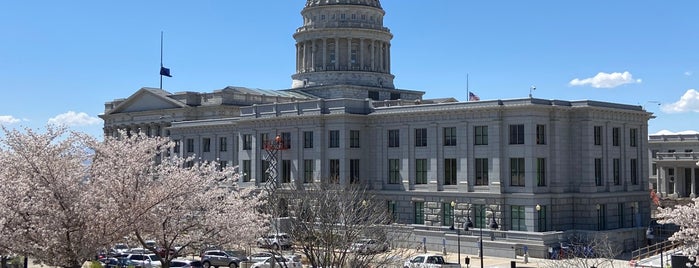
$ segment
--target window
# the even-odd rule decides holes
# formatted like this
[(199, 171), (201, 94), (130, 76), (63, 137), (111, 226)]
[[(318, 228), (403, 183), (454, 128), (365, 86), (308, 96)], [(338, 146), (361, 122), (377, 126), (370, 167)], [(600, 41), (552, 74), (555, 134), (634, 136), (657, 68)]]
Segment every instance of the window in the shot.
[(219, 140), (219, 151), (224, 152), (228, 151), (227, 150), (227, 137), (220, 137)]
[(489, 183), (488, 179), (489, 169), (489, 163), (487, 158), (476, 158), (475, 161), (475, 185), (479, 186), (484, 185), (488, 185)]
[(282, 144), (283, 148), (287, 149), (291, 149), (291, 133), (289, 132), (282, 132), (281, 134)]
[(261, 149), (265, 149), (265, 146), (267, 146), (269, 142), (269, 137), (268, 133), (261, 133), (260, 136), (260, 147)]
[(419, 129), (415, 129), (415, 147), (426, 147), (427, 145), (427, 129), (425, 128), (417, 128)]
[(488, 143), (488, 127), (486, 126), (475, 126), (474, 129), (474, 136), (475, 134), (474, 140), (474, 144), (477, 145), (487, 145)]
[(310, 159), (304, 159), (304, 183), (312, 183), (314, 178), (314, 160)]
[(282, 183), (290, 183), (291, 181), (291, 160), (282, 160)]
[(399, 137), (399, 130), (395, 129), (391, 130), (388, 130), (388, 138), (389, 142), (388, 143), (388, 147), (399, 147), (400, 142)]
[[(390, 100), (396, 100), (400, 99), (401, 96), (400, 93), (392, 93), (394, 92), (390, 93)], [(381, 80), (380, 83), (382, 83)]]
[(359, 183), (360, 179), (360, 160), (358, 159), (350, 159), (350, 183), (354, 184)]
[(173, 151), (175, 154), (179, 154), (180, 150), (180, 142), (181, 144), (180, 140), (174, 140), (175, 145), (174, 146)]
[(331, 183), (339, 183), (340, 173), (340, 163), (339, 159), (330, 159), (329, 162), (329, 172), (330, 178), (329, 178)]
[(242, 136), (243, 142), (242, 140), (243, 146), (243, 150), (251, 150), (252, 148), (252, 136), (249, 134), (245, 134)]
[(387, 204), (387, 209), (388, 213), (390, 216), (391, 222), (394, 222), (398, 217), (397, 205), (395, 201), (391, 200), (386, 202)]
[(537, 158), (537, 171), (536, 169), (537, 186), (546, 186), (546, 159), (544, 158)]
[(305, 131), (303, 132), (304, 138), (304, 148), (313, 148), (313, 132), (311, 131)]
[(242, 178), (243, 182), (250, 182), (251, 174), (251, 160), (243, 160), (242, 163), (242, 173), (243, 171)]
[(542, 145), (546, 144), (546, 136), (545, 125), (537, 125), (536, 128), (536, 144)]
[(599, 204), (597, 205), (598, 221), (598, 230), (606, 230), (606, 204)]
[(350, 130), (350, 148), (360, 148), (360, 131), (358, 130)]
[(270, 167), (269, 162), (265, 160), (261, 160), (260, 165), (260, 172), (262, 175), (262, 179), (261, 177), (260, 182), (267, 182), (270, 178), (271, 174), (268, 171)]
[(524, 125), (520, 124), (521, 125), (510, 125), (509, 128), (509, 144), (524, 144)]
[(389, 159), (388, 166), (389, 164), (389, 179), (388, 183), (391, 184), (396, 184), (400, 183), (400, 159)]
[(624, 203), (618, 203), (617, 206), (618, 206), (617, 211), (618, 209), (618, 228), (624, 228), (625, 222), (625, 217), (624, 212), (625, 208)]
[(414, 224), (424, 224), (424, 220), (425, 216), (424, 211), (424, 202), (417, 201), (415, 202), (414, 203), (414, 212), (415, 216), (414, 220)]
[(202, 148), (203, 152), (210, 152), (211, 146), (211, 139), (209, 138), (203, 138), (202, 141)]
[(511, 158), (510, 160), (511, 176), (511, 181), (510, 185), (513, 186), (525, 186), (525, 159), (523, 158)]
[(451, 204), (450, 202), (445, 202), (443, 203), (442, 204), (442, 220), (443, 226), (451, 226), (454, 222), (454, 209)]
[(652, 175), (657, 176), (657, 172), (658, 170), (657, 165), (658, 164), (654, 163), (652, 165)]
[(186, 141), (187, 153), (191, 153), (194, 152), (194, 139), (187, 139)]
[(457, 177), (456, 179), (457, 171), (457, 163), (456, 159), (450, 158), (444, 160), (444, 185), (456, 185), (457, 183)]
[(618, 158), (614, 158), (613, 161), (613, 179), (614, 185), (620, 185), (620, 159)]
[(546, 211), (546, 206), (543, 206), (539, 205), (539, 208), (537, 212), (538, 224), (538, 231), (541, 232), (545, 232), (549, 230), (547, 230)]
[(612, 145), (615, 146), (620, 146), (620, 128), (616, 127), (615, 127), (613, 128), (612, 129)]
[(339, 136), (339, 130), (332, 130), (330, 131), (329, 132), (329, 148), (339, 148), (340, 139)]
[(602, 186), (602, 178), (603, 174), (602, 165), (602, 159), (600, 158), (595, 158), (594, 161), (594, 172), (595, 182), (596, 186)]
[(594, 126), (594, 135), (593, 133), (594, 139), (594, 145), (602, 145), (602, 126)]
[(444, 141), (443, 142), (444, 146), (456, 146), (457, 141), (456, 134), (456, 128), (454, 127), (444, 127), (443, 130)]
[(630, 159), (630, 163), (629, 167), (630, 171), (630, 178), (631, 182), (633, 185), (637, 185), (638, 183), (637, 161), (637, 160), (638, 159)]
[(525, 231), (527, 230), (525, 220), (525, 215), (524, 206), (513, 205), (512, 207), (511, 205), (511, 230), (520, 231)]
[(471, 209), (474, 213), (474, 224), (476, 228), (485, 228), (486, 212), (485, 205), (481, 204), (474, 204)]
[(636, 147), (637, 145), (637, 135), (638, 129), (634, 128), (633, 128), (631, 129), (630, 130), (629, 137), (630, 147)]
[[(372, 100), (379, 100), (379, 92), (377, 91), (369, 91), (368, 94), (368, 98)], [(333, 51), (332, 53), (334, 53)]]
[(415, 184), (427, 184), (427, 159), (416, 159), (415, 162)]

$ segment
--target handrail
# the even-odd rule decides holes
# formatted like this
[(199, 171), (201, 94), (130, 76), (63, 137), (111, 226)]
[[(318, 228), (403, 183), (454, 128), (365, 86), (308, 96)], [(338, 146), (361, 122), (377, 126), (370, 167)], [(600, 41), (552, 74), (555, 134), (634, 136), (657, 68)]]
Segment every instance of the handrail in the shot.
[(680, 246), (678, 242), (666, 240), (658, 243), (641, 248), (632, 251), (632, 260), (639, 260), (647, 258), (651, 256), (657, 255), (661, 252), (668, 251), (675, 248), (675, 247)]

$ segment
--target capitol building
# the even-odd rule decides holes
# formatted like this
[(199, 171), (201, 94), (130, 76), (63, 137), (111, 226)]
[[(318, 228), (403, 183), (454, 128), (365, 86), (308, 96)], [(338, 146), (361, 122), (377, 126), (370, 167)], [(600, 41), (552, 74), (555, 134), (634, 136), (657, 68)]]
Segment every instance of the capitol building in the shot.
[[(391, 68), (391, 42), (393, 35), (383, 23), (386, 13), (379, 0), (308, 0), (301, 11), (302, 24), (294, 33), (297, 72), (291, 75), (290, 88), (269, 90), (231, 86), (207, 92), (171, 92), (155, 88), (142, 88), (126, 98), (106, 102), (103, 115), (105, 136), (114, 136), (121, 129), (168, 137), (177, 142), (175, 153), (185, 156), (192, 155), (227, 166), (238, 166), (242, 176), (240, 185), (244, 187), (264, 187), (268, 165), (264, 144), (279, 136), (284, 145), (276, 164), (280, 187), (325, 183), (365, 185), (382, 200), (393, 217), (395, 225), (412, 230), (415, 240), (426, 241), (429, 249), (456, 251), (457, 234), (448, 228), (453, 224), (460, 225), (470, 218), (476, 224), (475, 232), (461, 232), (459, 239), (464, 253), (475, 255), (478, 227), (490, 238), (483, 242), (489, 255), (508, 257), (521, 254), (525, 246), (533, 257), (544, 257), (570, 233), (604, 233), (626, 251), (646, 245), (645, 232), (650, 223), (648, 121), (653, 115), (639, 106), (590, 100), (500, 99), (460, 102), (453, 98), (422, 99), (425, 92), (395, 88)], [(486, 224), (494, 218), (499, 229), (491, 230)]]

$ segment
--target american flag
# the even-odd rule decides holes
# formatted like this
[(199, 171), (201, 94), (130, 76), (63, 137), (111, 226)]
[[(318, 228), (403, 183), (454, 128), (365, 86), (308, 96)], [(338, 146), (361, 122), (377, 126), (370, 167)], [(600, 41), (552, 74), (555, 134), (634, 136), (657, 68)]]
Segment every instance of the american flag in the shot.
[(475, 94), (473, 92), (469, 92), (469, 101), (480, 101), (480, 98)]

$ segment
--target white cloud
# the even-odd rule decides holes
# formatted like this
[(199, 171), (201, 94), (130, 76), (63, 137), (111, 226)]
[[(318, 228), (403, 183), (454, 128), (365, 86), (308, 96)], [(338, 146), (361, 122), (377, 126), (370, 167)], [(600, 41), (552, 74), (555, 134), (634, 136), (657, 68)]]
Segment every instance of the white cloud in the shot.
[(21, 120), (14, 117), (10, 115), (0, 115), (0, 124), (11, 124), (20, 122)]
[(688, 89), (685, 93), (679, 100), (673, 103), (665, 104), (660, 107), (663, 112), (670, 113), (697, 112), (699, 112), (699, 92), (694, 89)]
[(692, 76), (693, 73), (690, 71), (685, 71), (684, 74), (686, 76)]
[(78, 113), (73, 111), (68, 111), (68, 112), (61, 114), (49, 119), (47, 123), (51, 124), (67, 126), (78, 126), (93, 125), (102, 123), (102, 119), (95, 117), (91, 117), (87, 114), (83, 112)]
[(661, 130), (656, 133), (652, 134), (648, 134), (651, 135), (692, 135), (699, 134), (699, 132), (697, 131), (691, 130), (687, 130), (678, 132), (674, 132), (667, 130)]
[(640, 83), (643, 81), (640, 79), (634, 79), (632, 75), (627, 71), (622, 73), (616, 72), (612, 73), (608, 73), (600, 72), (595, 76), (590, 78), (580, 79), (576, 78), (570, 81), (569, 84), (571, 86), (583, 86), (587, 85), (591, 86), (595, 88), (612, 88), (620, 86), (625, 84)]

